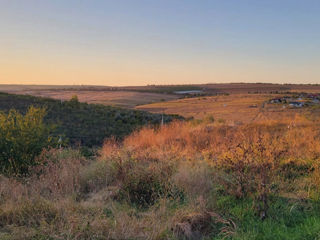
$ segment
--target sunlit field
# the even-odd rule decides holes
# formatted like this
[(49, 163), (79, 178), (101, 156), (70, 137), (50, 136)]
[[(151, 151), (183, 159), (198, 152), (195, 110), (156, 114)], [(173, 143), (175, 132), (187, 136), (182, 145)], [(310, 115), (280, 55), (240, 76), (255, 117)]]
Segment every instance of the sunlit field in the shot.
[(272, 120), (279, 121), (285, 119), (290, 119), (304, 111), (300, 109), (287, 108), (283, 108), (283, 105), (268, 104), (268, 100), (280, 96), (273, 94), (230, 94), (232, 95), (200, 97), (181, 99), (165, 102), (155, 103), (146, 105), (138, 106), (137, 109), (144, 110), (156, 113), (179, 114), (185, 117), (192, 117), (196, 119), (201, 119), (211, 115), (215, 117), (216, 120), (224, 121), (230, 124), (248, 123)]
[(87, 91), (83, 90), (79, 91), (75, 90), (62, 90), (56, 89), (52, 90), (29, 90), (11, 91), (12, 93), (21, 94), (25, 94), (34, 96), (45, 97), (62, 100), (64, 101), (69, 100), (72, 96), (77, 95), (80, 102), (83, 102), (95, 104), (100, 104), (112, 106), (116, 106), (128, 108), (133, 108), (139, 105), (147, 104), (155, 102), (167, 101), (177, 99), (180, 97), (178, 95), (168, 94), (164, 94), (148, 92), (128, 91)]

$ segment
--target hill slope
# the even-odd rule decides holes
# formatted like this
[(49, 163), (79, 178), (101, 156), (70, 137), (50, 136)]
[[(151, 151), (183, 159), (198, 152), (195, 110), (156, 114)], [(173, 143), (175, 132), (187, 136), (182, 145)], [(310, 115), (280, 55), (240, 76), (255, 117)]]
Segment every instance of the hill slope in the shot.
[[(117, 138), (122, 138), (141, 126), (149, 124), (159, 124), (162, 118), (161, 114), (153, 114), (143, 111), (131, 110), (108, 106), (83, 103), (78, 102), (76, 99), (68, 101), (63, 101), (46, 98), (37, 97), (22, 95), (17, 95), (4, 93), (0, 93), (0, 111), (8, 111), (11, 109), (16, 109), (23, 114), (32, 105), (38, 107), (45, 107), (47, 110), (47, 114), (45, 118), (46, 123), (55, 125), (54, 135), (61, 135), (68, 139), (71, 144), (79, 144), (90, 147), (97, 145), (101, 145), (105, 138), (113, 136)], [(164, 115), (164, 123), (169, 122), (176, 118), (182, 118), (175, 115)]]

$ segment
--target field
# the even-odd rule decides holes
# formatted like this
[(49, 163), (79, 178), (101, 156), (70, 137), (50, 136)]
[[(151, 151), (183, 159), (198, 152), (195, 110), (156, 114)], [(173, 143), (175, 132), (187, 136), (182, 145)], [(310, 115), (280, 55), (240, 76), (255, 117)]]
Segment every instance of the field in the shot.
[(138, 105), (149, 104), (147, 103), (166, 101), (176, 99), (180, 96), (169, 94), (163, 94), (146, 92), (128, 91), (92, 91), (83, 90), (79, 91), (75, 90), (58, 90), (56, 89), (52, 90), (30, 90), (14, 91), (10, 91), (11, 93), (18, 94), (25, 94), (34, 96), (45, 97), (62, 100), (64, 101), (69, 100), (75, 95), (77, 95), (80, 102), (83, 102), (96, 104), (100, 104), (112, 106), (117, 106), (127, 108), (133, 108)]
[(268, 101), (269, 100), (280, 95), (264, 94), (232, 94), (222, 96), (190, 98), (182, 99), (139, 106), (138, 105), (137, 109), (155, 113), (178, 114), (187, 118), (192, 117), (199, 119), (205, 118), (207, 116), (212, 116), (217, 120), (221, 120), (225, 121), (229, 124), (234, 124), (256, 122), (267, 120), (274, 120), (289, 119), (302, 112), (300, 109), (286, 108), (282, 108), (282, 105), (269, 104)]
[[(153, 103), (160, 103), (175, 100), (190, 96), (187, 94), (176, 94), (177, 91), (202, 90), (202, 95), (208, 96), (220, 94), (242, 95), (256, 93), (264, 94), (263, 96), (247, 97), (247, 99), (237, 99), (222, 98), (220, 99), (235, 103), (239, 100), (241, 106), (241, 101), (245, 101), (249, 104), (254, 104), (259, 103), (268, 96), (265, 94), (293, 92), (320, 92), (320, 85), (302, 85), (284, 84), (246, 83), (233, 83), (231, 84), (209, 84), (187, 85), (161, 85), (139, 86), (116, 87), (100, 86), (86, 86), (68, 85), (64, 86), (32, 85), (0, 85), (0, 92), (5, 92), (17, 94), (24, 94), (51, 98), (63, 100), (69, 100), (73, 95), (77, 95), (80, 102), (95, 103), (114, 106), (118, 106), (128, 108), (135, 108), (136, 106), (145, 105)], [(191, 114), (189, 110), (186, 109), (184, 105), (190, 103), (187, 101), (182, 103), (181, 114), (187, 116), (202, 117), (204, 114), (197, 111)], [(154, 111), (162, 110), (168, 107), (161, 104), (159, 110), (157, 105), (153, 106), (145, 106), (141, 109), (150, 109)], [(170, 102), (169, 112), (179, 113), (173, 106), (176, 102)], [(202, 112), (206, 112), (203, 106), (199, 106)], [(217, 109), (210, 104), (214, 109), (208, 109), (209, 112)], [(215, 97), (211, 100), (215, 101)]]

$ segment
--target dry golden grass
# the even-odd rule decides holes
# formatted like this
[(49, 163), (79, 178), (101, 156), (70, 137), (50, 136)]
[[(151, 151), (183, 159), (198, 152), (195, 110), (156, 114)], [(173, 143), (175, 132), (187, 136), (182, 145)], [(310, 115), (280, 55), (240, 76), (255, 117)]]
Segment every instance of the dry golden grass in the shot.
[(267, 101), (275, 97), (279, 97), (279, 95), (263, 94), (232, 94), (234, 95), (222, 96), (205, 97), (181, 99), (166, 102), (162, 102), (138, 106), (137, 109), (144, 110), (156, 113), (178, 114), (187, 117), (193, 117), (197, 119), (201, 119), (207, 116), (212, 115), (216, 120), (221, 119), (225, 120), (229, 124), (260, 122), (272, 120), (278, 121), (280, 120), (293, 118), (296, 114), (300, 114), (301, 110), (295, 109), (283, 109), (282, 106), (273, 104), (266, 104)]
[(191, 239), (233, 237), (237, 235), (238, 224), (231, 213), (226, 214), (218, 200), (219, 196), (237, 199), (253, 199), (253, 211), (262, 219), (267, 218), (271, 202), (270, 196), (282, 197), (293, 196), (304, 201), (317, 200), (320, 195), (319, 170), (320, 145), (318, 124), (301, 117), (289, 121), (256, 123), (237, 126), (231, 126), (215, 122), (175, 122), (157, 129), (144, 128), (127, 137), (123, 142), (117, 142), (113, 139), (106, 141), (97, 160), (85, 160), (78, 152), (67, 150), (52, 150), (42, 155), (44, 164), (34, 169), (29, 177), (22, 179), (0, 177), (0, 238), (9, 239)]

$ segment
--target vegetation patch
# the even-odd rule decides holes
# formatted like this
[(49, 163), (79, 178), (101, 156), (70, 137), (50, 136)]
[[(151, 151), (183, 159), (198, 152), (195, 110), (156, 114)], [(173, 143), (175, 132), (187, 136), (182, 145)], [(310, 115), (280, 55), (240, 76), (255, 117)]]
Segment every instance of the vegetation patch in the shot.
[(318, 125), (305, 119), (296, 120), (294, 124), (290, 122), (270, 122), (246, 124), (235, 126), (227, 125), (210, 120), (197, 122), (174, 122), (157, 128), (145, 127), (126, 137), (121, 141), (115, 138), (106, 141), (95, 157), (85, 158), (79, 150), (67, 148), (47, 149), (35, 158), (42, 164), (31, 166), (28, 176), (0, 176), (0, 237), (6, 239), (180, 239), (318, 239), (320, 230), (320, 201), (319, 132)]
[(75, 95), (70, 101), (63, 101), (46, 98), (23, 95), (17, 95), (0, 93), (0, 111), (9, 112), (12, 108), (24, 115), (31, 106), (39, 108), (45, 108), (47, 113), (44, 117), (44, 123), (55, 126), (53, 136), (61, 137), (62, 141), (70, 144), (74, 146), (78, 145), (91, 147), (101, 145), (105, 138), (113, 136), (120, 139), (145, 125), (158, 125), (162, 122), (167, 123), (175, 119), (181, 119), (181, 117), (171, 115), (153, 114), (144, 111), (130, 110), (116, 107), (94, 104), (80, 103)]

